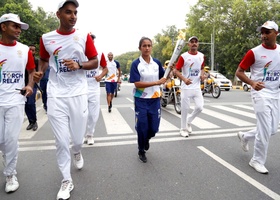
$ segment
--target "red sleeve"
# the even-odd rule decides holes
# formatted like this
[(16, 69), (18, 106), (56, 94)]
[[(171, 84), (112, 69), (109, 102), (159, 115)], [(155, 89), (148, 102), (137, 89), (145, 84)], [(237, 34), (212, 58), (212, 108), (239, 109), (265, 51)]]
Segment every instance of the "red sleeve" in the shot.
[(183, 60), (182, 56), (180, 56), (178, 61), (176, 65), (176, 69), (179, 70), (181, 70), (182, 66), (183, 68), (184, 62), (184, 58)]
[(100, 66), (104, 68), (105, 68), (107, 64), (106, 59), (103, 53), (101, 55), (100, 62)]
[(85, 55), (86, 55), (88, 59), (90, 59), (96, 56), (98, 55), (96, 54), (98, 54), (93, 41), (90, 35), (88, 33), (87, 38), (86, 44)]
[(203, 62), (201, 66), (201, 70), (204, 69), (205, 63), (205, 57), (203, 57)]
[(254, 54), (252, 50), (249, 50), (244, 57), (241, 62), (240, 61), (239, 67), (246, 71), (248, 69), (255, 63), (255, 59)]
[(33, 55), (32, 54), (31, 50), (29, 50), (28, 55), (28, 59), (26, 67), (27, 70), (32, 70), (36, 68)]
[(46, 51), (42, 38), (40, 38), (40, 51), (39, 52), (40, 58), (48, 60), (50, 56), (48, 52)]

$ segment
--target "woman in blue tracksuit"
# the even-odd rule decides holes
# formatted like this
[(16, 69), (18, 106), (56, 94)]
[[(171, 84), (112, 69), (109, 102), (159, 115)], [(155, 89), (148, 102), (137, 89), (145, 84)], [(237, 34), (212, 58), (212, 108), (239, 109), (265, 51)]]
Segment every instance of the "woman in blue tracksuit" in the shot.
[(166, 82), (166, 78), (163, 77), (164, 73), (164, 70), (160, 61), (156, 59), (151, 57), (152, 47), (152, 40), (146, 37), (142, 37), (139, 43), (139, 47), (138, 47), (141, 52), (141, 56), (137, 59), (133, 61), (131, 65), (130, 76), (130, 82), (134, 83), (135, 87), (133, 91), (134, 96), (135, 110), (135, 128), (137, 132), (138, 138), (138, 154), (140, 161), (146, 163), (147, 159), (145, 155), (145, 151), (149, 150), (149, 140), (158, 132), (159, 128), (160, 120), (161, 116), (160, 97), (160, 85)]

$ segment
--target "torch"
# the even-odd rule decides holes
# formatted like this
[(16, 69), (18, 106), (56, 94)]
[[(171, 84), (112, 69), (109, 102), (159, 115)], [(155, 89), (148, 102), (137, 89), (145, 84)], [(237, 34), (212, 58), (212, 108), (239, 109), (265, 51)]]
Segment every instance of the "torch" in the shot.
[(182, 50), (185, 45), (185, 33), (184, 33), (180, 30), (178, 37), (177, 37), (178, 39), (176, 43), (176, 45), (171, 58), (167, 68), (165, 71), (164, 78), (167, 78), (171, 70), (171, 66), (172, 66), (179, 56)]

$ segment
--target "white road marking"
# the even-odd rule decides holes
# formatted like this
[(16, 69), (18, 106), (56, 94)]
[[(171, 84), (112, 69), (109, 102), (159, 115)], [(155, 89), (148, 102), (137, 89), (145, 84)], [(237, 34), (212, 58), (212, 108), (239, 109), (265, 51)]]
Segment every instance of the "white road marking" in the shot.
[(245, 111), (234, 109), (229, 107), (223, 106), (219, 105), (221, 106), (216, 105), (214, 106), (212, 106), (212, 107), (227, 111), (233, 113), (237, 114), (251, 118), (256, 119), (256, 117), (254, 113), (250, 113)]
[(229, 116), (229, 115), (224, 114), (204, 108), (202, 112), (205, 114), (209, 115), (213, 118), (217, 118), (221, 120), (226, 121), (228, 123), (235, 124), (233, 125), (240, 126), (250, 126), (254, 125), (254, 124), (238, 118)]
[(111, 134), (126, 134), (133, 133), (133, 131), (117, 109), (113, 107), (111, 113), (109, 113), (107, 109), (101, 109), (103, 120), (104, 118), (105, 127), (103, 128), (107, 130), (106, 133), (110, 135)]
[(233, 105), (236, 107), (242, 108), (254, 111), (253, 106), (245, 105)]
[(163, 118), (161, 118), (159, 129), (160, 133), (162, 131), (174, 131), (179, 130), (179, 128), (175, 126)]
[(265, 186), (249, 176), (244, 173), (219, 157), (204, 147), (202, 146), (198, 146), (199, 149), (209, 156), (215, 160), (240, 177), (261, 191), (273, 199), (275, 199), (279, 200), (280, 198), (279, 194), (276, 193), (271, 190)]
[(210, 129), (221, 128), (221, 127), (215, 124), (203, 119), (199, 117), (197, 117), (193, 120), (192, 125), (199, 127), (201, 129)]

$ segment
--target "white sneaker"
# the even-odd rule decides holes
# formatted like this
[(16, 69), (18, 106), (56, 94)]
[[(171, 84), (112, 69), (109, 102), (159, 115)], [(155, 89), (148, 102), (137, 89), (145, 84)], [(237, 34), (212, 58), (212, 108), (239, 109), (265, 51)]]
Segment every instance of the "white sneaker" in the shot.
[(188, 137), (189, 135), (188, 131), (184, 130), (186, 129), (181, 129), (180, 132), (181, 136), (184, 137)]
[(249, 163), (249, 165), (253, 168), (258, 172), (264, 174), (268, 174), (268, 171), (264, 165), (258, 163), (258, 162), (251, 159)]
[(187, 124), (187, 129), (188, 133), (192, 133), (192, 129), (191, 124)]
[(7, 176), (6, 179), (6, 183), (5, 190), (7, 193), (16, 191), (19, 187), (19, 184), (16, 176), (14, 175), (10, 175), (12, 176)]
[(61, 187), (57, 195), (57, 200), (65, 200), (70, 198), (70, 193), (74, 188), (73, 182), (68, 180), (63, 182), (62, 181)]
[(243, 138), (244, 135), (240, 130), (240, 133), (239, 131), (237, 135), (240, 141), (241, 146), (244, 151), (247, 152), (249, 151), (249, 148), (248, 141), (245, 141), (244, 136)]
[(87, 144), (89, 145), (93, 145), (94, 143), (94, 141), (93, 136), (87, 136)]
[(74, 166), (78, 169), (82, 169), (84, 164), (84, 160), (82, 154), (80, 153), (76, 153), (78, 154), (74, 154)]

